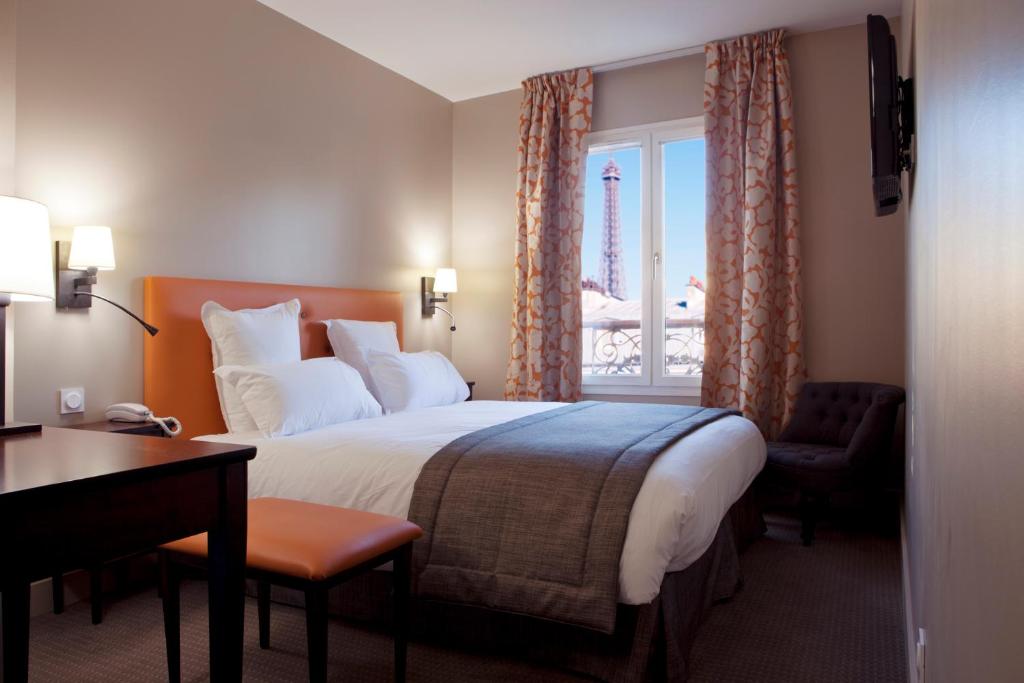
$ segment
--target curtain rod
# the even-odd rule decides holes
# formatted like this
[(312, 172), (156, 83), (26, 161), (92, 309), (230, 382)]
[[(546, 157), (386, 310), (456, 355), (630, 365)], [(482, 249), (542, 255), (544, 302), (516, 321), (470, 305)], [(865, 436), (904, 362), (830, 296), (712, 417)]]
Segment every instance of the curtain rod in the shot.
[(699, 45), (671, 50), (638, 57), (595, 65), (591, 67), (593, 72), (598, 73), (615, 70), (682, 57), (704, 53), (704, 45)]
[[(677, 58), (703, 53), (707, 44), (731, 40), (747, 35), (755, 35), (772, 31), (780, 30), (780, 28), (775, 28), (764, 31), (759, 31), (716, 40), (711, 40), (704, 44), (665, 51), (643, 56), (594, 65), (589, 68), (595, 73), (599, 73)], [(782, 28), (787, 38), (798, 33)]]

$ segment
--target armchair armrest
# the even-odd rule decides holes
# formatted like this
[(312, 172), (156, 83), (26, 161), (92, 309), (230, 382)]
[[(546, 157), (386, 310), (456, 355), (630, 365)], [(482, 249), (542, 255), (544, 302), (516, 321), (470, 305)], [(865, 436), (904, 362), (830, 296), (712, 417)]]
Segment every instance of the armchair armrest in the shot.
[(879, 386), (874, 390), (871, 403), (864, 415), (862, 421), (854, 432), (847, 448), (847, 455), (852, 467), (857, 468), (865, 466), (871, 460), (883, 456), (889, 452), (899, 408), (906, 398), (903, 390), (893, 386)]

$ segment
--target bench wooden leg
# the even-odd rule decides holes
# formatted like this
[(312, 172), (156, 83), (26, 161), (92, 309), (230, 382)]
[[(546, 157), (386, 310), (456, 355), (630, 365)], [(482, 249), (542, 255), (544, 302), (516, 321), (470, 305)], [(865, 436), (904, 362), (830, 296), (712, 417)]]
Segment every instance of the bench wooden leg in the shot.
[(177, 569), (164, 551), (160, 551), (159, 555), (160, 571), (160, 581), (162, 598), (168, 673), (168, 679), (170, 683), (179, 683), (181, 678), (180, 663), (180, 579)]
[(61, 614), (64, 610), (65, 606), (63, 573), (58, 571), (53, 573), (52, 578), (53, 614)]
[(261, 649), (269, 649), (270, 645), (270, 600), (271, 586), (269, 582), (264, 580), (258, 580), (257, 585), (258, 617), (259, 627), (259, 641)]
[(394, 600), (395, 678), (396, 683), (404, 683), (406, 676), (406, 664), (407, 654), (410, 580), (412, 544), (408, 543), (399, 550), (393, 564)]
[(103, 606), (102, 581), (103, 575), (101, 566), (97, 566), (89, 569), (90, 581), (90, 594), (91, 616), (92, 624), (97, 625), (101, 624), (103, 616)]
[(306, 589), (305, 594), (306, 624), (307, 632), (309, 679), (310, 683), (325, 683), (327, 676), (327, 646), (328, 628), (327, 605), (327, 592), (324, 587), (317, 585)]

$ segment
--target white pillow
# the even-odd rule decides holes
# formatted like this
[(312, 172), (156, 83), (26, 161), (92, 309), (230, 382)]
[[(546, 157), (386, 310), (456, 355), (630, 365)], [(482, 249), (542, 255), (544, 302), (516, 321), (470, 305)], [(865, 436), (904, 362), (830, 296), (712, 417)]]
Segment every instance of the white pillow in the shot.
[(367, 352), (372, 350), (390, 353), (399, 353), (400, 349), (397, 337), (397, 325), (393, 322), (380, 322), (334, 319), (323, 321), (327, 328), (327, 336), (337, 358), (353, 367), (359, 372), (371, 394), (380, 401), (380, 395), (368, 366)]
[(251, 366), (222, 366), (214, 372), (235, 390), (262, 434), (268, 438), (294, 434), (348, 421), (381, 416), (382, 408), (366, 389), (358, 373), (349, 366), (332, 357), (282, 364)]
[[(201, 318), (212, 345), (213, 364), (215, 369), (226, 365), (239, 366), (293, 362), (301, 361), (299, 334), (299, 314), (302, 306), (297, 298), (287, 302), (260, 309), (245, 309), (232, 311), (212, 301), (205, 302), (201, 309)], [(216, 382), (223, 417), (229, 432), (255, 431), (257, 426), (232, 387), (225, 385), (217, 375)]]
[(379, 391), (379, 400), (386, 412), (396, 412), (419, 408), (452, 404), (466, 400), (469, 395), (468, 386), (456, 369), (444, 355), (435, 351), (426, 351), (415, 353), (390, 353), (372, 350), (367, 353), (370, 372)]

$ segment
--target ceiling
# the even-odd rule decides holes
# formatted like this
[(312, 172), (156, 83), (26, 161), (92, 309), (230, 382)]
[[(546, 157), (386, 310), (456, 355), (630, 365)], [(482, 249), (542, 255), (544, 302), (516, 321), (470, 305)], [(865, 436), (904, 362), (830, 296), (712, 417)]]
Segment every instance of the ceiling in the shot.
[(701, 45), (708, 41), (782, 26), (796, 33), (861, 23), (868, 12), (892, 16), (899, 13), (900, 0), (376, 0), (259, 0), (271, 8), (443, 96), (457, 101), (517, 88), (523, 78), (539, 73), (624, 60)]

